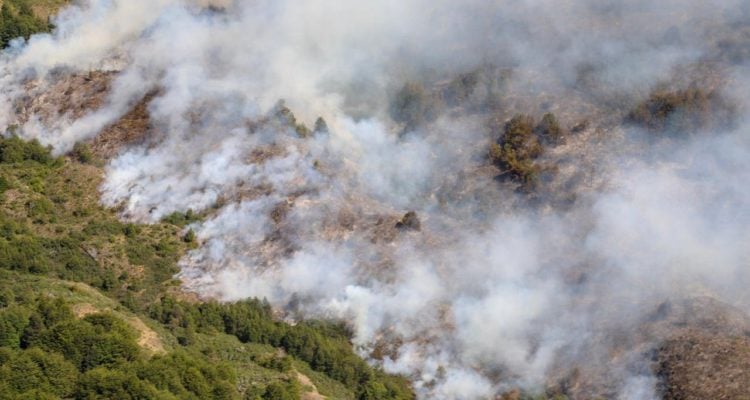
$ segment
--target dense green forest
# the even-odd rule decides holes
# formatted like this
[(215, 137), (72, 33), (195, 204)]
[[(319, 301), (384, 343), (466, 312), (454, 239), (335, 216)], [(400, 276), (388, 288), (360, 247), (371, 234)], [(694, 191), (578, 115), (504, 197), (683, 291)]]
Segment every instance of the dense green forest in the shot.
[(408, 399), (414, 397), (405, 379), (388, 375), (370, 366), (354, 354), (347, 329), (340, 324), (317, 321), (303, 322), (293, 326), (275, 320), (268, 304), (257, 299), (228, 304), (194, 301), (180, 291), (178, 282), (172, 278), (177, 271), (176, 262), (182, 254), (196, 244), (186, 225), (200, 217), (191, 213), (172, 215), (157, 225), (124, 224), (118, 220), (114, 211), (98, 206), (99, 163), (85, 146), (79, 146), (66, 158), (53, 157), (46, 147), (11, 136), (0, 139), (0, 334), (0, 399), (298, 399), (307, 391), (330, 398), (353, 399)]

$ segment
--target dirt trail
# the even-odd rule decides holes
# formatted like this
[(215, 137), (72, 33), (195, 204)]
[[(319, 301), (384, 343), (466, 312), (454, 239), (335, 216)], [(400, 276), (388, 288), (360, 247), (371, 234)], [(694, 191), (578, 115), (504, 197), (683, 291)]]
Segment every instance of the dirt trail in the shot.
[(301, 384), (303, 388), (308, 388), (311, 390), (302, 394), (301, 399), (304, 400), (323, 400), (327, 398), (319, 393), (317, 388), (314, 384), (309, 377), (297, 371), (296, 373), (298, 382)]
[[(146, 325), (140, 318), (135, 316), (125, 318), (125, 321), (140, 334), (137, 341), (139, 346), (155, 354), (161, 354), (166, 353), (163, 343), (156, 332)], [(83, 318), (89, 315), (105, 311), (112, 311), (107, 308), (103, 309), (99, 309), (88, 303), (81, 303), (73, 306), (73, 311), (77, 318)]]

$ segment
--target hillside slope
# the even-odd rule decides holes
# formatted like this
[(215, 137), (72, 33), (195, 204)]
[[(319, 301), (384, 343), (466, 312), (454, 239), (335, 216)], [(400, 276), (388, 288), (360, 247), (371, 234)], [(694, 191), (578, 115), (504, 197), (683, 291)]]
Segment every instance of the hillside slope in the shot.
[[(639, 2), (626, 1), (401, 0), (372, 2), (197, 0), (85, 0), (53, 20), (58, 30), (25, 42), (8, 39), (53, 29), (40, 10), (58, 3), (4, 0), (3, 42), (12, 44), (0, 58), (0, 175), (0, 265), (7, 275), (5, 390), (8, 396), (85, 396), (97, 392), (111, 396), (388, 399), (618, 399), (747, 398), (747, 333), (750, 329), (750, 246), (750, 122), (750, 8), (744, 0)], [(37, 373), (41, 394), (30, 391), (15, 372), (30, 360), (43, 371), (46, 357), (67, 374), (63, 384)], [(33, 284), (46, 293), (27, 293)]]
[(0, 316), (2, 357), (0, 361), (0, 398), (42, 397), (85, 398), (247, 398), (279, 399), (328, 397), (333, 399), (412, 398), (405, 382), (372, 369), (353, 353), (346, 331), (325, 323), (302, 323), (292, 327), (276, 321), (267, 306), (257, 300), (233, 304), (197, 303), (182, 294), (172, 277), (177, 270), (175, 263), (182, 253), (193, 245), (189, 229), (181, 227), (185, 218), (171, 217), (169, 222), (146, 226), (119, 223), (113, 211), (99, 207), (97, 191), (102, 173), (86, 147), (79, 147), (70, 159), (54, 158), (41, 146), (12, 137), (0, 140), (0, 179), (2, 210), (0, 214)]

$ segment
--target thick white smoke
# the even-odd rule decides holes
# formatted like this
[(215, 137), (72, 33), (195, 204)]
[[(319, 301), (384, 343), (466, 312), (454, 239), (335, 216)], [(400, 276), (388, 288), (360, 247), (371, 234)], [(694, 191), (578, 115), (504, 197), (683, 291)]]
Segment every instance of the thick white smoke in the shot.
[[(122, 209), (124, 218), (152, 223), (175, 211), (206, 212), (206, 220), (193, 226), (202, 245), (183, 259), (181, 276), (190, 290), (227, 300), (258, 296), (301, 316), (345, 318), (352, 322), (357, 346), (365, 356), (379, 346), (391, 347), (382, 363), (388, 371), (409, 375), (422, 398), (461, 399), (488, 398), (516, 386), (538, 392), (572, 364), (607, 369), (607, 388), (623, 399), (655, 399), (655, 378), (644, 368), (646, 348), (628, 349), (615, 361), (608, 359), (611, 335), (632, 333), (661, 302), (704, 293), (750, 311), (745, 289), (750, 282), (750, 188), (750, 145), (744, 120), (729, 132), (710, 132), (696, 138), (653, 141), (612, 121), (623, 118), (612, 104), (627, 105), (681, 67), (714, 55), (713, 33), (742, 2), (650, 1), (511, 1), (385, 0), (376, 2), (286, 1), (88, 0), (59, 13), (54, 34), (36, 36), (5, 51), (0, 68), (0, 125), (23, 124), (19, 132), (66, 152), (79, 140), (91, 139), (150, 94), (151, 137), (144, 143), (124, 148), (107, 166), (101, 201)], [(524, 207), (526, 199), (484, 171), (489, 137), (485, 113), (455, 109), (405, 134), (388, 116), (388, 101), (405, 81), (424, 81), (428, 87), (456, 74), (479, 69), (513, 71), (498, 93), (474, 91), (472, 97), (498, 100), (504, 116), (552, 107), (569, 126), (587, 117), (594, 126), (550, 155), (581, 174), (572, 185), (578, 198), (569, 207)], [(82, 116), (19, 119), (13, 109), (33, 80), (39, 92), (59, 75), (103, 69), (117, 73), (103, 105)], [(280, 99), (309, 127), (321, 115), (329, 128), (304, 140), (279, 115)], [(395, 229), (399, 217), (415, 209), (422, 220), (421, 232)], [(729, 66), (736, 85), (744, 85), (741, 62)], [(594, 75), (592, 87), (580, 90), (586, 70)]]

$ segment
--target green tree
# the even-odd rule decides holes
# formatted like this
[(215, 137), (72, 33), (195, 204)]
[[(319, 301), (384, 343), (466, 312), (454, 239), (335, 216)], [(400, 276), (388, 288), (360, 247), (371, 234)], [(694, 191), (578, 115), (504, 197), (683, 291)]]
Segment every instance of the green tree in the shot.
[(75, 367), (60, 355), (52, 353), (48, 353), (36, 348), (19, 352), (10, 360), (4, 364), (0, 370), (3, 380), (9, 383), (13, 391), (19, 394), (36, 389), (62, 397), (69, 397), (74, 391), (78, 373)]
[(264, 394), (263, 395), (263, 400), (299, 400), (300, 398), (299, 388), (291, 384), (283, 384), (275, 382), (268, 385)]
[(174, 397), (159, 391), (152, 385), (139, 379), (134, 373), (117, 370), (113, 370), (100, 367), (91, 370), (85, 373), (81, 378), (74, 397), (79, 400), (133, 400), (156, 399), (174, 399)]
[(5, 346), (13, 348), (19, 348), (21, 343), (21, 336), (28, 322), (30, 312), (26, 309), (20, 306), (10, 306), (0, 311), (0, 346)]

